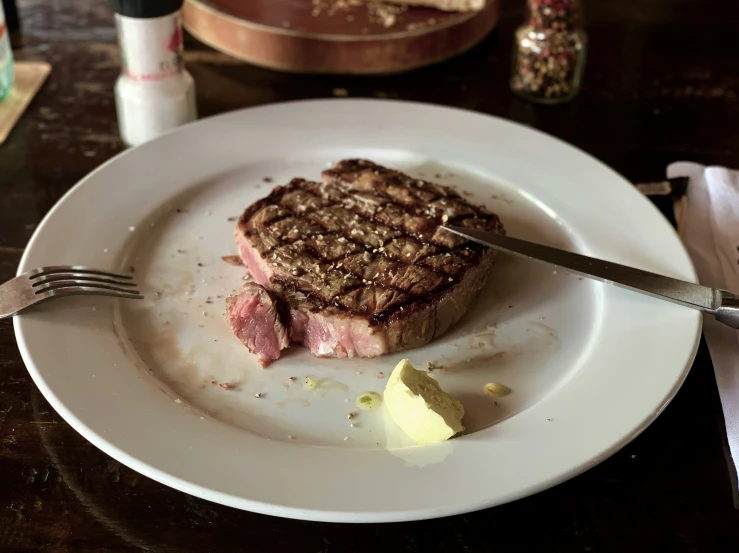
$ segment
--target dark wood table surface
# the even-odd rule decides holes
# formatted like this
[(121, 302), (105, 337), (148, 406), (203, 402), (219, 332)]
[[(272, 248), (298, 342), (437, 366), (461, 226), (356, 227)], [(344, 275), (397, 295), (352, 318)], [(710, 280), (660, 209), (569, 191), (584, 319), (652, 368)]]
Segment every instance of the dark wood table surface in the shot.
[[(709, 357), (703, 345), (689, 377), (673, 402), (650, 428), (616, 455), (584, 474), (541, 494), (482, 512), (433, 521), (386, 525), (339, 525), (291, 521), (234, 510), (171, 490), (122, 466), (83, 439), (54, 412), (29, 377), (19, 355), (10, 321), (0, 321), (0, 552), (60, 551), (251, 552), (502, 551), (726, 552), (739, 550), (739, 512), (734, 507), (721, 410)], [(197, 83), (199, 108), (202, 116), (260, 104), (303, 98), (330, 97), (334, 88), (345, 88), (350, 96), (398, 98), (456, 106), (505, 117), (561, 137), (604, 161), (633, 181), (660, 179), (667, 163), (680, 159), (739, 167), (739, 3), (723, 0), (586, 0), (590, 52), (583, 91), (574, 102), (555, 108), (526, 104), (509, 93), (507, 83), (512, 32), (522, 19), (523, 0), (507, 0), (500, 28), (479, 47), (457, 59), (410, 74), (375, 78), (292, 76), (246, 66), (189, 39), (185, 60)], [(78, 180), (123, 148), (117, 132), (112, 86), (120, 68), (115, 33), (105, 1), (20, 0), (22, 35), (15, 37), (17, 58), (49, 60), (54, 72), (0, 151), (0, 281), (13, 276), (25, 245), (44, 214)]]

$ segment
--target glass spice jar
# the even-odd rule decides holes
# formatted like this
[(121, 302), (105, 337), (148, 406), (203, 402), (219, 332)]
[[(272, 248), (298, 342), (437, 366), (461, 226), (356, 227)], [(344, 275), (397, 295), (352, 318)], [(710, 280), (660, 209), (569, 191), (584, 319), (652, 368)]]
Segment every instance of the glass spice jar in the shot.
[(526, 24), (518, 28), (515, 35), (512, 73), (510, 85), (514, 92), (528, 100), (540, 103), (551, 104), (565, 102), (573, 98), (579, 92), (586, 56), (587, 36), (580, 26), (579, 0), (527, 0), (527, 9), (528, 15)]

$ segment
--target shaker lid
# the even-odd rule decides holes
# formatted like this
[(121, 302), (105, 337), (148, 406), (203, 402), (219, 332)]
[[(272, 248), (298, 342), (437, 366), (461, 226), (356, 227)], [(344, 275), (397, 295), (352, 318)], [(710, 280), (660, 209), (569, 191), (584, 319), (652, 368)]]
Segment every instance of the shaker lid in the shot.
[(181, 9), (184, 0), (108, 0), (110, 8), (116, 13), (127, 17), (138, 18), (152, 18), (165, 16), (175, 12)]

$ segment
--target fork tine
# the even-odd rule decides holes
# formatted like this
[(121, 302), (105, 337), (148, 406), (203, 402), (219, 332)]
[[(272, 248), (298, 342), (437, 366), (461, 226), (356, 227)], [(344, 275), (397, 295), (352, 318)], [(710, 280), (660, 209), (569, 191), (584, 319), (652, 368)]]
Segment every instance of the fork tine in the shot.
[(39, 295), (42, 300), (51, 298), (78, 295), (98, 295), (107, 296), (125, 299), (144, 299), (144, 296), (135, 291), (127, 290), (118, 290), (106, 287), (105, 288), (86, 286), (65, 286), (67, 287), (56, 288), (46, 291)]
[(60, 273), (67, 273), (71, 272), (88, 274), (128, 280), (134, 279), (131, 275), (116, 273), (89, 268), (82, 266), (51, 266), (47, 267), (42, 267), (29, 273), (29, 279), (34, 279), (48, 275)]
[(106, 284), (94, 282), (82, 282), (74, 280), (64, 280), (62, 281), (57, 281), (46, 284), (43, 284), (36, 289), (35, 295), (39, 295), (52, 292), (59, 290), (69, 289), (104, 290), (116, 292), (128, 295), (140, 295), (139, 290), (128, 288), (124, 288)]
[(121, 286), (136, 286), (136, 283), (132, 280), (116, 280), (109, 278), (104, 278), (100, 276), (83, 273), (78, 273), (53, 273), (34, 280), (32, 286), (35, 287), (51, 282), (67, 280), (73, 280), (81, 282), (96, 282)]

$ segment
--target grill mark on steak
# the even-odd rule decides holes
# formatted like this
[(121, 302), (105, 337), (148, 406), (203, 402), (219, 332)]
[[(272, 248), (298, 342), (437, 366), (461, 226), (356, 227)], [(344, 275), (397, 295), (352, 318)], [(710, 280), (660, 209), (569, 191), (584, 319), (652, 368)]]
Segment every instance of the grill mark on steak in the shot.
[[(322, 227), (326, 233), (322, 234), (313, 226), (302, 226), (302, 230), (311, 232), (306, 240), (304, 233), (297, 232), (291, 237), (287, 229), (279, 228), (276, 232), (282, 241), (266, 251), (259, 251), (266, 257), (270, 257), (286, 243), (291, 244), (306, 243), (300, 246), (320, 263), (328, 263), (333, 266), (340, 265), (347, 268), (349, 258), (360, 251), (372, 254), (379, 252), (383, 253), (388, 250), (385, 246), (377, 244), (376, 248), (355, 240), (351, 233), (332, 233), (328, 227)], [(309, 243), (312, 241), (337, 236), (344, 239), (345, 243), (350, 245), (351, 251), (336, 257), (326, 256), (323, 250)], [(417, 257), (411, 263), (399, 257), (395, 257), (392, 261), (407, 267), (424, 267), (418, 263), (423, 261), (425, 257)], [(274, 230), (274, 225), (289, 220), (298, 214), (293, 213), (292, 215), (286, 215), (281, 219), (277, 219), (264, 226), (268, 230)], [(395, 287), (391, 282), (385, 282), (382, 287), (393, 288), (411, 295), (417, 295), (411, 290)], [(368, 280), (367, 276), (350, 270), (343, 273)], [(419, 242), (415, 242), (419, 250), (423, 250), (423, 245)], [(303, 269), (298, 269), (297, 277), (304, 274)], [(402, 236), (393, 236), (393, 238), (402, 238)], [(305, 212), (304, 215), (308, 215), (312, 212)], [(253, 236), (250, 232), (246, 236)], [(424, 255), (431, 255), (430, 251)], [(387, 254), (381, 257), (390, 257)], [(311, 293), (308, 289), (305, 293)]]
[[(237, 229), (270, 265), (273, 285), (292, 295), (301, 294), (306, 298), (304, 308), (314, 313), (324, 310), (367, 319), (371, 326), (395, 323), (435, 304), (439, 304), (485, 258), (490, 265), (494, 253), (478, 245), (438, 228), (442, 222), (503, 233), (503, 228), (497, 216), (470, 204), (450, 188), (407, 176), (362, 160), (345, 160), (323, 173), (323, 184), (295, 178), (288, 185), (276, 187), (268, 196), (249, 207), (240, 218)], [(363, 235), (371, 231), (382, 233), (380, 237)]]
[[(328, 298), (316, 293), (313, 289), (302, 286), (297, 279), (292, 279), (292, 285), (295, 289), (312, 296), (326, 306), (330, 305), (341, 306), (341, 304), (330, 301), (337, 296), (343, 296), (369, 285), (375, 285), (375, 281), (367, 274), (362, 274), (352, 269), (347, 255), (337, 261), (336, 265), (341, 264), (341, 268), (347, 268), (347, 271), (342, 271), (342, 279), (351, 282), (356, 278), (356, 283), (341, 288), (340, 292)], [(382, 288), (396, 291), (409, 297), (407, 301), (395, 307), (406, 307), (431, 293), (441, 292), (451, 287), (457, 282), (457, 278), (448, 276), (446, 280), (438, 284), (428, 291), (419, 290), (414, 293), (414, 287), (408, 288), (399, 287), (393, 283), (392, 276), (390, 281), (386, 280), (380, 283)], [(378, 313), (372, 316), (372, 323), (377, 324), (387, 319), (388, 314)], [(300, 269), (296, 272), (290, 272), (295, 277), (305, 277), (308, 273)], [(422, 269), (427, 269), (423, 265), (402, 264), (405, 268), (415, 267)], [(365, 315), (365, 311), (346, 308), (346, 310)], [(318, 252), (315, 259), (325, 264), (325, 259), (321, 258)], [(432, 276), (441, 276), (431, 270)], [(289, 282), (281, 278), (284, 283)], [(374, 270), (369, 272), (378, 272)]]
[[(354, 177), (361, 182), (357, 194), (369, 195), (365, 190), (368, 172), (385, 177), (389, 174), (393, 181), (383, 189), (406, 191), (408, 187), (423, 186), (423, 201), (434, 200), (424, 208), (416, 197), (417, 205), (409, 202), (394, 205), (391, 198), (371, 188), (372, 196), (382, 201), (381, 207), (402, 205), (405, 215), (425, 213), (424, 222), (418, 233), (411, 233), (401, 225), (388, 226), (377, 220), (377, 212), (371, 215), (360, 210), (347, 210), (347, 203), (356, 205), (351, 196), (353, 190), (348, 190), (350, 196), (342, 196), (334, 203), (329, 203), (316, 191), (322, 185), (297, 178), (284, 187), (278, 187), (254, 209), (248, 210), (240, 220), (247, 219), (266, 205), (276, 205), (283, 210), (276, 217), (265, 220), (265, 228), (274, 232), (281, 241), (261, 254), (269, 258), (286, 243), (291, 244), (332, 234), (331, 228), (319, 219), (312, 218), (307, 221), (300, 219), (323, 209), (340, 207), (353, 215), (349, 220), (375, 226), (391, 239), (412, 237), (419, 250), (423, 248), (422, 238), (433, 239), (446, 211), (446, 205), (451, 206), (453, 216), (446, 220), (462, 226), (486, 227), (487, 219), (492, 219), (499, 225), (497, 217), (467, 203), (453, 190), (418, 179), (412, 179), (401, 173), (373, 165), (363, 166), (362, 160), (348, 160), (323, 173), (328, 185), (343, 183), (347, 180), (344, 174), (362, 172), (364, 176)], [(398, 287), (391, 281), (383, 281), (380, 287), (392, 289), (410, 296), (404, 307), (417, 302), (419, 297), (443, 292), (457, 282), (459, 275), (469, 267), (461, 265), (458, 270), (441, 273), (452, 279), (439, 289), (426, 290)], [(355, 228), (350, 231), (335, 233), (351, 244), (354, 252), (361, 248), (372, 255), (382, 249), (382, 257), (387, 257), (386, 239), (370, 245), (353, 237), (369, 231)], [(305, 250), (319, 263), (346, 266), (351, 252), (338, 257), (326, 257), (321, 249), (309, 246)], [(396, 256), (393, 261), (407, 267), (423, 267), (436, 274), (436, 266), (425, 261), (433, 254), (429, 253), (410, 262)], [(350, 270), (342, 272), (345, 277), (362, 278), (363, 282), (340, 290), (342, 296), (372, 282), (366, 276)], [(455, 250), (448, 243), (433, 246), (442, 248), (435, 254), (450, 254)], [(376, 323), (387, 319), (388, 313), (375, 313), (372, 318)], [(298, 284), (296, 288), (307, 294), (315, 295), (315, 291)], [(466, 241), (443, 231), (444, 235), (462, 243)], [(480, 245), (469, 242), (466, 249), (481, 249)], [(470, 218), (479, 219), (482, 224), (465, 224)], [(304, 270), (300, 268), (294, 276), (306, 276)], [(318, 295), (323, 302), (334, 298)], [(304, 202), (296, 205), (296, 198)], [(386, 229), (397, 232), (395, 236)]]
[[(371, 253), (375, 253), (381, 248), (387, 249), (388, 242), (383, 241), (374, 247), (355, 239), (351, 231), (349, 233), (336, 231), (331, 227), (314, 220), (312, 220), (320, 226), (324, 232), (322, 234), (313, 227), (311, 238), (318, 236), (338, 236), (345, 239), (346, 242), (363, 249)], [(437, 248), (436, 250), (424, 253), (421, 257), (414, 257), (410, 262), (400, 256), (394, 256), (396, 261), (408, 265), (412, 265), (422, 261), (434, 253), (450, 253), (454, 249), (444, 245), (434, 244), (429, 246)], [(408, 239), (409, 235), (413, 237), (413, 243), (418, 246), (419, 251), (430, 244), (425, 244), (416, 238), (422, 238), (410, 233), (404, 232), (402, 228), (382, 224), (382, 220), (377, 222), (382, 226), (399, 233), (400, 234), (391, 237), (391, 242), (396, 239)], [(284, 234), (283, 228), (276, 231), (283, 235), (281, 237), (285, 243), (295, 243), (304, 239), (300, 235), (294, 234), (291, 238), (290, 233)], [(331, 258), (325, 256), (323, 252), (314, 247), (310, 248), (315, 254), (316, 257), (326, 261), (341, 261), (347, 257), (347, 255)], [(299, 215), (297, 213), (291, 212), (282, 218), (270, 222), (265, 228), (272, 230), (274, 225)], [(469, 219), (463, 215), (454, 219), (449, 219), (449, 223), (464, 226), (465, 221)], [(278, 244), (263, 252), (265, 255), (269, 255), (282, 244)], [(483, 247), (475, 243), (469, 243), (468, 248), (480, 249)], [(431, 222), (434, 232), (436, 232), (439, 224)], [(302, 214), (308, 216), (316, 212), (305, 212)], [(479, 218), (476, 213), (475, 218)], [(247, 236), (252, 235), (247, 232)], [(464, 243), (464, 238), (460, 240)], [(372, 221), (365, 220), (367, 223)]]

